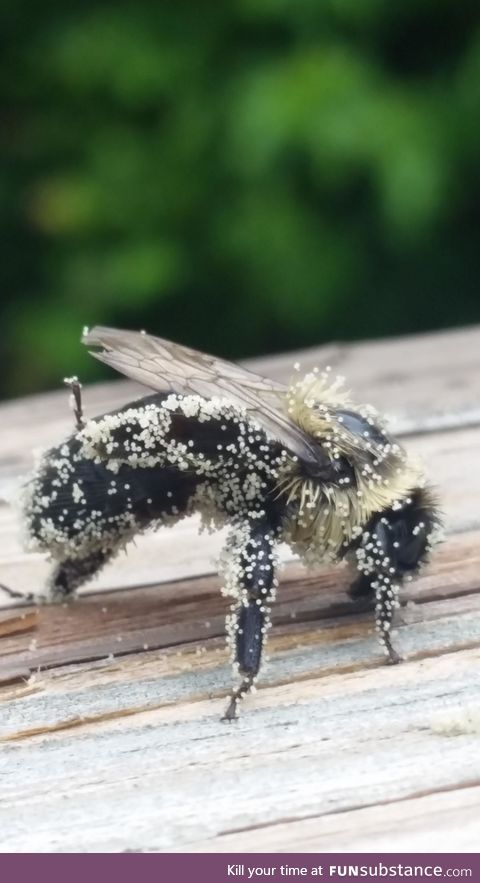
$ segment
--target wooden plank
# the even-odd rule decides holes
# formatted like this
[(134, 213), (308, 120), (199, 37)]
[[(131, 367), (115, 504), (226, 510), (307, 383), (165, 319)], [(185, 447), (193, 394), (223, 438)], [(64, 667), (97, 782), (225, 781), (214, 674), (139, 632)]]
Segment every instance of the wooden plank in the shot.
[[(139, 675), (131, 661), (119, 660), (94, 673), (75, 670), (41, 675), (29, 694), (4, 704), (3, 728), (8, 740), (0, 754), (2, 849), (13, 851), (191, 850), (198, 846), (221, 849), (222, 838), (238, 834), (240, 847), (252, 852), (262, 847), (265, 828), (270, 829), (269, 848), (297, 850), (295, 820), (338, 817), (337, 833), (330, 828), (329, 849), (340, 848), (348, 833), (352, 813), (377, 805), (394, 826), (395, 816), (386, 809), (402, 802), (479, 786), (478, 715), (480, 705), (479, 656), (478, 648), (402, 665), (319, 676), (261, 690), (235, 727), (219, 723), (222, 701), (202, 698), (199, 681), (208, 680), (210, 660), (199, 654), (197, 672), (180, 671), (175, 679), (175, 699), (150, 669)], [(457, 824), (457, 802), (444, 809), (451, 832), (446, 850), (478, 847), (478, 830), (471, 825), (469, 831)], [(437, 830), (435, 814), (424, 820), (425, 837), (419, 841), (425, 849), (430, 835)], [(375, 831), (363, 831), (363, 846), (376, 848)], [(137, 664), (144, 667), (151, 654), (142, 654)], [(151, 701), (156, 688), (157, 706)]]
[[(198, 702), (213, 696), (226, 696), (232, 686), (224, 640), (201, 637), (195, 639), (181, 628), (176, 630), (169, 623), (170, 635), (162, 639), (160, 630), (159, 649), (149, 650), (131, 666), (125, 655), (132, 653), (132, 646), (120, 647), (112, 640), (110, 653), (103, 654), (101, 677), (96, 667), (91, 692), (87, 697), (77, 695), (71, 678), (67, 695), (62, 697), (61, 706), (51, 701), (47, 719), (44, 699), (37, 696), (39, 687), (47, 682), (41, 670), (26, 686), (4, 687), (1, 695), (3, 716), (0, 725), (0, 741), (17, 741), (31, 736), (33, 732), (68, 729), (80, 719), (94, 723), (109, 715), (122, 716), (148, 709), (187, 701)], [(296, 685), (301, 695), (303, 681), (376, 669), (379, 678), (385, 663), (368, 616), (351, 617), (332, 617), (328, 622), (292, 623), (274, 629), (269, 644), (271, 662), (262, 675), (259, 696), (266, 688), (285, 684)], [(394, 632), (396, 644), (409, 665), (414, 661), (470, 649), (478, 650), (480, 643), (480, 597), (476, 595), (452, 602), (432, 602), (423, 606), (419, 617), (406, 622), (400, 617)], [(115, 673), (115, 690), (102, 700), (100, 712), (95, 688), (99, 680), (108, 683), (109, 665)], [(33, 647), (30, 656), (40, 664), (60, 665), (70, 661), (51, 651), (49, 657), (39, 648)], [(246, 714), (258, 707), (256, 696), (246, 701)], [(32, 683), (36, 686), (33, 697), (19, 707), (12, 701), (31, 696)], [(25, 653), (13, 657), (17, 664), (30, 657)], [(29, 709), (27, 728), (24, 723), (27, 704)], [(124, 677), (118, 676), (118, 665)], [(75, 643), (71, 654), (75, 659)]]
[(19, 634), (23, 634), (32, 630), (38, 626), (38, 610), (33, 609), (28, 612), (15, 613), (10, 616), (4, 614), (0, 615), (0, 638), (7, 636)]
[[(429, 794), (383, 803), (378, 805), (297, 820), (293, 819), (273, 824), (266, 823), (255, 829), (253, 847), (251, 829), (222, 834), (213, 839), (207, 837), (190, 845), (191, 852), (243, 853), (248, 852), (282, 852), (315, 853), (337, 851), (343, 853), (391, 853), (393, 843), (397, 853), (443, 853), (447, 852), (478, 853), (478, 821), (480, 814), (480, 787), (467, 787), (435, 791)], [(456, 826), (452, 832), (452, 819)]]

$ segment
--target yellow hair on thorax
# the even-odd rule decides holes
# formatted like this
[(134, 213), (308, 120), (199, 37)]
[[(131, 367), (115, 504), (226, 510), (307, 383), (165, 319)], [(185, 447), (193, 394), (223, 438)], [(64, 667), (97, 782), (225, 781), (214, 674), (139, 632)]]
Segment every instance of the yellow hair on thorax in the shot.
[[(343, 386), (343, 377), (332, 378), (328, 371), (320, 373), (315, 371), (292, 383), (287, 392), (288, 416), (307, 434), (315, 439), (333, 462), (345, 458), (354, 470), (355, 481), (340, 479), (338, 483), (327, 483), (303, 476), (297, 463), (287, 470), (278, 485), (279, 494), (286, 497), (286, 503), (295, 504), (293, 516), (289, 524), (289, 541), (302, 547), (302, 555), (308, 548), (316, 558), (337, 557), (341, 547), (356, 537), (373, 514), (395, 506), (406, 499), (412, 490), (424, 484), (420, 465), (408, 458), (403, 448), (389, 437), (379, 416), (371, 406), (356, 406)], [(372, 427), (372, 438), (354, 433), (342, 424), (342, 411), (352, 412)], [(376, 439), (379, 432), (384, 440), (380, 445)]]

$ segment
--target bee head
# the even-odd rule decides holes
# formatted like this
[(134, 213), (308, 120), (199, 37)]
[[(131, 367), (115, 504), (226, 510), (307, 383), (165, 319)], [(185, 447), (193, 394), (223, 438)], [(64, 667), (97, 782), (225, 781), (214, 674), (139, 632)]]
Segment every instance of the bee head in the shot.
[(400, 446), (392, 440), (375, 410), (369, 406), (358, 407), (353, 404), (348, 393), (343, 387), (343, 377), (332, 378), (328, 371), (319, 374), (314, 372), (299, 380), (290, 387), (288, 397), (289, 416), (317, 443), (322, 454), (318, 459), (318, 463), (309, 467), (308, 478), (315, 480), (350, 486), (360, 484), (362, 480), (380, 482), (394, 469), (399, 467), (403, 457), (403, 452)]
[(348, 544), (358, 529), (369, 522), (372, 516), (409, 497), (413, 489), (421, 485), (423, 478), (421, 467), (415, 460), (408, 458), (404, 450), (389, 434), (382, 420), (372, 407), (355, 405), (343, 387), (343, 378), (332, 379), (328, 372), (310, 374), (290, 387), (288, 397), (289, 416), (319, 448), (318, 464), (298, 463), (295, 472), (286, 477), (283, 486), (288, 495), (288, 501), (294, 503), (297, 522), (295, 534), (307, 539), (322, 536), (328, 547), (339, 548), (344, 542)]

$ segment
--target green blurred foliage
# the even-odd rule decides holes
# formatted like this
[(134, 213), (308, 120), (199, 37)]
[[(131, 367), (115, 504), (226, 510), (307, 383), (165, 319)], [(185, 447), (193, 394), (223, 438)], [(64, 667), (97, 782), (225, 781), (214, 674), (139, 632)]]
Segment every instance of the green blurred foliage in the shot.
[(63, 374), (77, 371), (85, 380), (100, 376), (102, 369), (79, 350), (81, 327), (99, 322), (149, 330), (230, 357), (311, 345), (336, 337), (356, 338), (414, 331), (480, 321), (479, 280), (480, 17), (477, 0), (405, 0), (400, 5), (381, 0), (228, 0), (222, 3), (178, 2), (63, 3), (4, 0), (0, 12), (2, 129), (0, 186), (1, 262), (3, 280), (0, 394), (11, 395), (56, 385)]

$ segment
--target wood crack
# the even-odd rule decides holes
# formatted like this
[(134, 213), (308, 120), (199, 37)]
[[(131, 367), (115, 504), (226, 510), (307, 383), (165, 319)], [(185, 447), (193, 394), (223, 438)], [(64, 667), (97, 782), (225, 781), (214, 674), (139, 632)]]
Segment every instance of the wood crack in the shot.
[(449, 793), (453, 791), (473, 789), (480, 786), (480, 777), (462, 781), (435, 788), (413, 790), (404, 796), (371, 802), (353, 804), (335, 809), (330, 808), (324, 813), (309, 813), (282, 817), (272, 822), (258, 823), (241, 827), (225, 829), (216, 835), (217, 840), (228, 835), (253, 832), (277, 827), (283, 825), (308, 820), (319, 819), (325, 816), (340, 815), (350, 812), (360, 811), (374, 807), (388, 807), (425, 797)]

